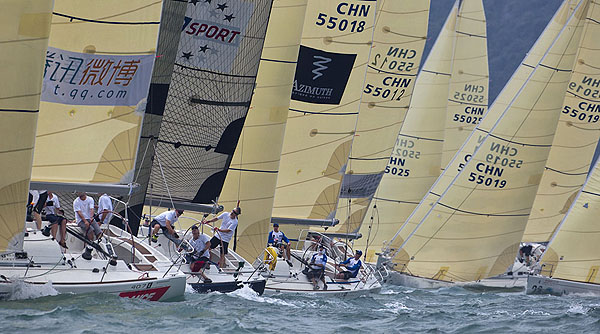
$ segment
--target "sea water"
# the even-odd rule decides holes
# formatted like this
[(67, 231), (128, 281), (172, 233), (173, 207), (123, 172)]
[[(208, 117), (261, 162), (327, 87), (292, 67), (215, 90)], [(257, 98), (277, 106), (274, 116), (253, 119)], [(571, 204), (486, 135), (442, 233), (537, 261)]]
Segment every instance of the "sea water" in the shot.
[(259, 296), (248, 288), (225, 294), (218, 293), (196, 294), (189, 289), (181, 300), (169, 302), (154, 302), (121, 298), (108, 294), (92, 294), (80, 295), (58, 294), (48, 285), (34, 288), (21, 287), (14, 300), (0, 302), (0, 333), (35, 333), (39, 334), (94, 333), (104, 334), (115, 333), (302, 333), (470, 333), (600, 333), (600, 297), (591, 295), (547, 296), (531, 296), (523, 293), (491, 292), (476, 292), (458, 288), (447, 288), (427, 290), (385, 286), (380, 293), (360, 297), (346, 298), (305, 295), (287, 295)]

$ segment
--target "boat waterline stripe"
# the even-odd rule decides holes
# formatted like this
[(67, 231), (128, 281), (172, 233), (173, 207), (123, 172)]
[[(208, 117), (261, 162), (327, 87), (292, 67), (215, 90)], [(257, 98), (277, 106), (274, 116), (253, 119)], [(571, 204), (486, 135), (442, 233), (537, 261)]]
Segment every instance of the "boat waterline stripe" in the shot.
[(574, 176), (582, 175), (586, 175), (588, 174), (587, 172), (575, 173), (568, 173), (564, 172), (548, 167), (544, 168), (547, 170), (549, 170), (560, 174)]
[(455, 100), (453, 99), (448, 99), (448, 101), (454, 102), (459, 104), (468, 105), (473, 105), (477, 106), (488, 107), (488, 105), (486, 104), (480, 104), (467, 102)]
[(249, 107), (250, 105), (250, 101), (243, 101), (239, 102), (233, 101), (214, 101), (206, 100), (195, 98), (191, 98), (190, 101), (192, 103), (208, 105), (217, 106), (232, 106)]
[(488, 131), (477, 128), (474, 130), (478, 130), (489, 135), (489, 136), (506, 142), (520, 145), (524, 146), (537, 147), (548, 147), (548, 148), (552, 146), (551, 144), (541, 145), (543, 144), (530, 144), (518, 142), (506, 139), (493, 134), (488, 132)]
[(256, 75), (250, 76), (252, 75), (241, 75), (229, 74), (211, 71), (203, 69), (186, 66), (178, 63), (174, 63), (176, 66), (190, 70), (195, 71), (208, 73), (221, 76), (233, 77), (240, 78), (246, 78), (255, 79)]
[(231, 167), (227, 170), (240, 171), (248, 172), (265, 173), (278, 173), (278, 171), (276, 170), (259, 170), (249, 169), (231, 168)]
[(463, 210), (446, 205), (440, 202), (437, 202), (437, 204), (447, 208), (458, 212), (481, 216), (500, 217), (526, 217), (530, 215), (529, 213), (527, 214), (501, 214), (481, 213)]
[(297, 64), (297, 61), (290, 61), (282, 60), (270, 59), (263, 58), (259, 59), (262, 61), (273, 62), (283, 63), (292, 64)]
[(0, 112), (18, 112), (33, 113), (37, 113), (40, 111), (38, 110), (34, 110), (16, 109), (0, 109)]
[(338, 113), (320, 112), (315, 112), (305, 111), (291, 108), (288, 110), (300, 113), (309, 114), (329, 115), (335, 115), (342, 116), (351, 115), (355, 115), (359, 113), (357, 112)]
[(76, 20), (93, 23), (110, 24), (136, 25), (147, 25), (152, 24), (156, 25), (160, 24), (160, 21), (135, 22), (131, 22), (107, 21), (102, 21), (77, 17), (64, 14), (55, 12), (53, 12), (53, 15), (55, 15), (67, 18), (71, 20)]
[(434, 74), (444, 75), (447, 76), (451, 76), (451, 74), (447, 73), (445, 73), (433, 71), (423, 69), (423, 70), (420, 71)]
[(368, 68), (375, 70), (381, 73), (382, 73), (397, 75), (409, 76), (414, 77), (418, 75), (416, 74), (400, 73), (384, 71), (385, 70), (378, 69), (370, 65), (368, 65)]
[(465, 32), (457, 31), (456, 32), (456, 33), (466, 35), (470, 37), (474, 37), (487, 38), (487, 36), (483, 35), (478, 35)]
[(408, 138), (421, 139), (426, 140), (439, 142), (443, 142), (443, 139), (437, 139), (422, 137), (407, 135), (403, 134), (399, 134), (399, 136), (408, 137)]

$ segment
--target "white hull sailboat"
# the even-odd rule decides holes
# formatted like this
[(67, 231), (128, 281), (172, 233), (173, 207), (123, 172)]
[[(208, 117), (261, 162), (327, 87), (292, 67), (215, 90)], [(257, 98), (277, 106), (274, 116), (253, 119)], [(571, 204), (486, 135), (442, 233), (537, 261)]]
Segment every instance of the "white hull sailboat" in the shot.
[[(67, 249), (61, 248), (55, 241), (36, 230), (33, 223), (27, 223), (27, 232), (24, 241), (24, 252), (0, 258), (2, 277), (0, 281), (0, 296), (10, 298), (20, 284), (35, 285), (51, 284), (52, 288), (61, 293), (107, 293), (116, 294), (121, 297), (162, 301), (181, 298), (185, 291), (185, 276), (176, 268), (170, 268), (171, 261), (160, 253), (142, 244), (137, 238), (133, 238), (121, 229), (111, 226), (104, 230), (105, 237), (102, 243), (93, 243), (85, 242), (76, 225), (68, 225), (69, 232), (66, 239)], [(87, 260), (82, 257), (86, 246), (93, 246), (92, 259)]]
[[(257, 259), (254, 264), (260, 271), (261, 275), (268, 278), (267, 284), (265, 288), (265, 294), (311, 294), (345, 296), (358, 296), (378, 292), (382, 289), (378, 278), (378, 274), (372, 266), (363, 266), (356, 277), (345, 280), (334, 277), (340, 271), (336, 269), (335, 264), (340, 262), (346, 258), (353, 256), (352, 249), (344, 243), (332, 239), (325, 235), (312, 231), (303, 231), (295, 249), (291, 250), (291, 266), (286, 262), (284, 254), (273, 255), (278, 252), (272, 246), (270, 251), (266, 251), (264, 257)], [(319, 245), (324, 245), (328, 259), (325, 269), (325, 282), (319, 282), (316, 290), (305, 273), (307, 265)]]

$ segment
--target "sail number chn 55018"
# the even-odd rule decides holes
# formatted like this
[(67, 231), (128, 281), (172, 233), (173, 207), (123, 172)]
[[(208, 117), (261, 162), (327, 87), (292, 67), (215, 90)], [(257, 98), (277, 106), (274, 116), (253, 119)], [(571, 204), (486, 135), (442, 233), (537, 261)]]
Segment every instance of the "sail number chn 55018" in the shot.
[[(359, 4), (343, 2), (338, 4), (336, 11), (336, 16), (330, 15), (320, 12), (317, 16), (315, 24), (318, 26), (323, 26), (328, 29), (333, 30), (353, 32), (361, 32), (365, 30), (367, 24), (365, 20), (355, 18), (358, 17), (368, 17), (371, 6), (370, 4)], [(351, 17), (349, 18), (343, 18), (345, 17)]]

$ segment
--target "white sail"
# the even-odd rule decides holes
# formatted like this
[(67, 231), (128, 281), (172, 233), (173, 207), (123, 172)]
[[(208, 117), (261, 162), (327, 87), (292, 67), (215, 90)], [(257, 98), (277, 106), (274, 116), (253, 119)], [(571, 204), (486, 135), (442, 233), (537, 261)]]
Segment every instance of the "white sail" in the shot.
[[(597, 218), (600, 213), (600, 165), (597, 161), (596, 164), (553, 237), (543, 257), (544, 268), (541, 273), (555, 278), (588, 283), (600, 283), (600, 277), (597, 273), (600, 269), (600, 241), (597, 224)], [(580, 112), (587, 112), (579, 105), (583, 104), (600, 106), (600, 98), (598, 94), (591, 96), (593, 93), (586, 95), (586, 89), (597, 92), (600, 84), (600, 4), (591, 1), (584, 29), (582, 41), (577, 58), (577, 62), (565, 101), (565, 106), (573, 110), (582, 109)]]
[(426, 40), (429, 11), (429, 1), (416, 1), (378, 1), (378, 10), (376, 16), (372, 47), (354, 136), (349, 157), (345, 168), (336, 217), (341, 223), (337, 229), (339, 232), (350, 233), (358, 232), (370, 202), (379, 184), (399, 131), (404, 121), (413, 93), (414, 86)]
[[(548, 160), (523, 238), (523, 242), (543, 242), (548, 241), (569, 209), (587, 176), (600, 135), (600, 109), (599, 98), (600, 84), (594, 71), (594, 67), (589, 65), (595, 60), (592, 47), (580, 48), (577, 64), (569, 86)], [(594, 41), (587, 40), (593, 38), (600, 39), (597, 34), (592, 33), (596, 26), (588, 24), (595, 13), (590, 12), (586, 24), (583, 41), (584, 45), (594, 45)], [(593, 8), (598, 7), (593, 3)]]
[[(408, 220), (407, 225), (416, 226), (396, 252), (394, 262), (400, 264), (398, 268), (414, 275), (446, 281), (473, 281), (503, 273), (514, 260), (550, 148), (578, 47), (588, 2), (583, 0), (539, 63), (525, 80), (511, 80), (491, 108), (487, 115), (477, 127)], [(460, 158), (471, 155), (469, 160), (463, 166)]]
[(272, 216), (296, 218), (334, 218), (343, 174), (355, 130), (356, 122), (372, 41), (376, 1), (331, 1), (309, 0), (306, 15), (288, 119), (282, 152)]
[(420, 200), (439, 175), (447, 105), (448, 101), (447, 97), (448, 93), (455, 36), (455, 28), (458, 11), (458, 2), (456, 2), (449, 14), (416, 80), (414, 91), (406, 117), (397, 137), (394, 149), (376, 194), (365, 217), (360, 232), (363, 237), (355, 241), (355, 247), (367, 249), (366, 260), (373, 263), (376, 259), (375, 253), (380, 251), (384, 241), (389, 240), (414, 209)]
[(53, 1), (27, 0), (3, 0), (0, 19), (3, 23), (3, 28), (0, 32), (0, 71), (0, 128), (3, 138), (0, 143), (0, 183), (0, 255), (22, 250), (27, 200), (32, 161), (33, 150), (44, 66), (44, 59), (48, 42)]
[(162, 2), (149, 0), (135, 0), (124, 2), (116, 0), (103, 1), (101, 5), (96, 1), (65, 0), (56, 2), (52, 20), (52, 28), (46, 62), (38, 125), (32, 175), (32, 180), (74, 183), (130, 183), (132, 178), (141, 121), (143, 116), (155, 54)]
[(256, 258), (263, 250), (267, 242), (280, 155), (289, 110), (290, 98), (306, 8), (306, 0), (276, 0), (271, 11), (251, 105), (223, 187), (219, 203), (226, 208), (234, 208), (239, 200), (243, 211), (237, 231), (236, 250), (241, 256), (249, 260)]

